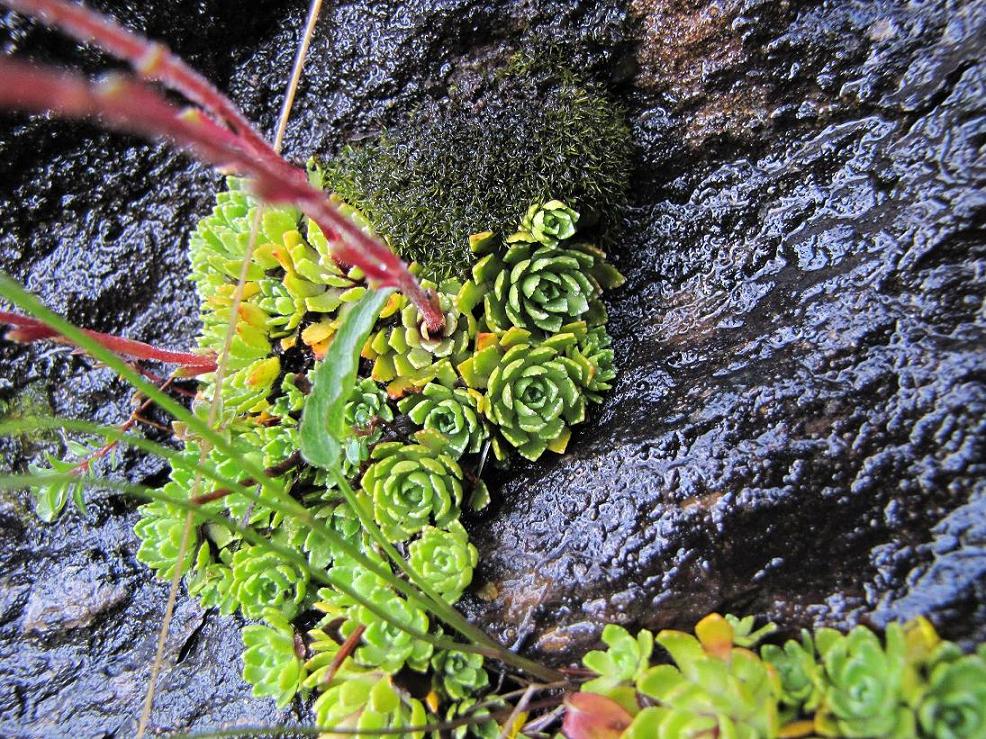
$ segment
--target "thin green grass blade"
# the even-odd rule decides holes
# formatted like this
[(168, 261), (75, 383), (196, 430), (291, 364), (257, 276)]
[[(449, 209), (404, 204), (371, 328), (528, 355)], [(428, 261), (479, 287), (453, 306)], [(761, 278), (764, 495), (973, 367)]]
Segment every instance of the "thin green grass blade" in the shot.
[[(86, 482), (91, 486), (115, 491), (154, 501), (161, 501), (226, 528), (239, 535), (254, 545), (276, 554), (303, 570), (311, 579), (335, 588), (366, 608), (379, 618), (414, 637), (440, 648), (478, 653), (495, 658), (497, 655), (487, 648), (461, 643), (412, 628), (395, 619), (393, 615), (358, 593), (343, 581), (332, 578), (330, 574), (311, 567), (306, 558), (294, 550), (274, 543), (250, 528), (241, 526), (220, 513), (208, 510), (190, 501), (175, 499), (149, 487), (101, 477), (89, 477)], [(32, 475), (1, 475), (0, 480), (0, 490), (18, 490), (31, 487)], [(72, 480), (74, 475), (51, 475), (56, 482), (60, 479)]]

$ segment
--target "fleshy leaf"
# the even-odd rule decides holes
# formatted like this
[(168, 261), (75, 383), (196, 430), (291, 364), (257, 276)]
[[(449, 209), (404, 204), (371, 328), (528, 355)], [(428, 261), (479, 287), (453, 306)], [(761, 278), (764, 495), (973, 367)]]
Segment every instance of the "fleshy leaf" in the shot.
[(633, 720), (630, 714), (621, 706), (613, 700), (594, 693), (574, 693), (565, 698), (566, 712), (562, 728), (563, 734), (570, 739), (617, 739), (629, 727)]

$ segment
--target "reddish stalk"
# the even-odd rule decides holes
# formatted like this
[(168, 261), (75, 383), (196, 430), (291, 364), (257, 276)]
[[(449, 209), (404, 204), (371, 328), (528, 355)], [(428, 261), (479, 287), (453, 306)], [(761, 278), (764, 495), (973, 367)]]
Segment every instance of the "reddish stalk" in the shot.
[[(106, 348), (119, 355), (134, 359), (149, 360), (178, 365), (182, 368), (183, 374), (190, 376), (212, 372), (216, 367), (215, 357), (207, 355), (161, 349), (145, 343), (91, 330), (84, 329), (85, 333)], [(49, 339), (64, 343), (70, 343), (56, 331), (37, 319), (0, 310), (0, 324), (7, 324), (14, 327), (5, 335), (7, 339), (24, 343), (29, 343), (40, 340)]]
[[(107, 454), (121, 443), (120, 438), (108, 442), (75, 466), (72, 471), (73, 474), (83, 474), (89, 471), (93, 463)], [(127, 421), (119, 426), (120, 432), (126, 432), (138, 422), (147, 422), (140, 416), (154, 401), (150, 398), (146, 398), (131, 414)], [(160, 382), (160, 390), (168, 390), (176, 378), (172, 376)]]
[(215, 115), (240, 136), (252, 151), (273, 154), (271, 147), (229, 99), (164, 45), (137, 34), (122, 26), (111, 18), (81, 5), (61, 0), (0, 0), (0, 3), (19, 13), (31, 17), (48, 26), (57, 29), (83, 43), (91, 43), (117, 58), (129, 63), (140, 77), (162, 83)]
[[(27, 111), (48, 112), (71, 118), (99, 117), (107, 126), (151, 138), (166, 137), (201, 160), (219, 168), (230, 168), (252, 179), (252, 187), (262, 200), (291, 203), (314, 221), (331, 241), (334, 256), (343, 263), (360, 267), (370, 281), (382, 287), (395, 287), (414, 303), (431, 331), (439, 331), (444, 325), (444, 316), (435, 297), (422, 289), (401, 259), (378, 240), (368, 235), (329, 203), (324, 193), (310, 186), (304, 173), (276, 154), (268, 145), (258, 146), (251, 128), (246, 132), (234, 122), (233, 132), (197, 110), (183, 111), (167, 102), (160, 94), (136, 80), (112, 76), (97, 85), (78, 75), (68, 75), (6, 59), (0, 61), (0, 105)], [(107, 50), (133, 62), (149, 76), (166, 80), (176, 89), (226, 121), (226, 109), (233, 106), (187, 67), (161, 61), (176, 59), (161, 47), (116, 26), (112, 21), (80, 7), (50, 0), (1, 0), (76, 34), (100, 41)], [(194, 79), (187, 79), (180, 71), (185, 69)], [(171, 71), (165, 79), (163, 69)]]
[(356, 628), (348, 637), (342, 645), (325, 672), (320, 679), (320, 683), (324, 686), (328, 685), (338, 672), (346, 658), (350, 656), (358, 644), (365, 630), (365, 625), (360, 624)]

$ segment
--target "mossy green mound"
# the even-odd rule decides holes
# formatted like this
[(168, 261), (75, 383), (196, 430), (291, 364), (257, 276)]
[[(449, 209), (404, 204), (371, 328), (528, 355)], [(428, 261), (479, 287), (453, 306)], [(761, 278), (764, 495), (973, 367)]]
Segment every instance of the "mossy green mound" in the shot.
[(554, 196), (583, 214), (583, 226), (598, 220), (613, 221), (625, 202), (631, 153), (629, 130), (620, 109), (597, 84), (579, 80), (574, 74), (550, 63), (517, 58), (489, 79), (487, 89), (479, 101), (453, 93), (449, 100), (417, 110), (407, 126), (385, 132), (378, 140), (345, 148), (336, 158), (320, 167), (324, 187), (361, 212), (406, 260), (419, 262), (430, 279), (463, 276), (472, 261), (464, 236), (483, 230), (510, 231), (516, 223), (518, 203), (542, 202)]

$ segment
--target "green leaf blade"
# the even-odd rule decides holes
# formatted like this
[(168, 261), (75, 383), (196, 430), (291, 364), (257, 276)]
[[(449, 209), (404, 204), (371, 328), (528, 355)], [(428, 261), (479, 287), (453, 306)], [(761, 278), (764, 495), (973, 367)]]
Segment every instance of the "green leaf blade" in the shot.
[(339, 464), (342, 452), (341, 441), (346, 432), (345, 405), (354, 388), (361, 350), (368, 338), (384, 305), (391, 294), (391, 289), (368, 291), (350, 310), (333, 338), (325, 357), (315, 371), (313, 386), (302, 416), (299, 436), (302, 456), (310, 464), (326, 469), (333, 469)]

